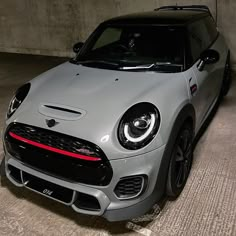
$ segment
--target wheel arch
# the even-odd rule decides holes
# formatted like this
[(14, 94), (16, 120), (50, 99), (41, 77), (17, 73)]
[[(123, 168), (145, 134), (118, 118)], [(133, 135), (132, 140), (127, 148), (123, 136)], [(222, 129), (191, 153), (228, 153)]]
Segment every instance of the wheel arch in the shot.
[[(168, 172), (169, 165), (171, 157), (171, 154), (175, 141), (180, 130), (183, 125), (186, 122), (190, 123), (193, 129), (194, 134), (195, 133), (195, 129), (196, 119), (195, 110), (192, 104), (189, 103), (185, 105), (184, 106), (179, 112), (173, 123), (171, 130), (165, 149), (161, 162), (161, 163), (157, 177), (156, 184), (154, 191), (158, 191), (156, 192), (160, 194), (160, 193), (164, 194), (166, 189), (166, 184)], [(160, 199), (162, 196), (157, 195), (157, 199)]]

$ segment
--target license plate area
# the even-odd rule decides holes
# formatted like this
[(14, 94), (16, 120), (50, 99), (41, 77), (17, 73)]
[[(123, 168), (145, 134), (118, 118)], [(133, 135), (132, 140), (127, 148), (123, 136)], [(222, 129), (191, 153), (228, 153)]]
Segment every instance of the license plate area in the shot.
[(25, 186), (26, 187), (39, 193), (53, 199), (57, 200), (66, 204), (72, 204), (73, 196), (74, 191), (58, 185), (39, 178), (29, 174), (25, 172), (22, 172), (22, 179)]

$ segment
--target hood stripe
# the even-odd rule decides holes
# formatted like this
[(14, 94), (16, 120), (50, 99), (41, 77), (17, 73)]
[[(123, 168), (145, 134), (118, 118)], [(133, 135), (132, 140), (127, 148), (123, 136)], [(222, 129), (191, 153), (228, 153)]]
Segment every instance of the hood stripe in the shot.
[(101, 159), (102, 158), (96, 157), (88, 156), (80, 154), (77, 154), (72, 152), (66, 151), (46, 145), (33, 141), (30, 140), (17, 135), (15, 133), (11, 132), (9, 132), (9, 135), (13, 138), (20, 141), (28, 144), (34, 146), (47, 150), (53, 152), (64, 155), (79, 159), (80, 159), (88, 161), (100, 161)]

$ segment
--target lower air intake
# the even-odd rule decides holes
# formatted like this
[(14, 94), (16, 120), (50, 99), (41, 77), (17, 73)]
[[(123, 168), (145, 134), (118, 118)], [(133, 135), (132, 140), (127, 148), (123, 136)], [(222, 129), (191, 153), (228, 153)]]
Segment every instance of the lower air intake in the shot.
[(101, 208), (99, 203), (97, 199), (94, 197), (90, 195), (82, 193), (78, 193), (78, 195), (77, 199), (74, 204), (77, 208), (85, 210), (94, 211), (99, 211)]
[(145, 177), (143, 176), (134, 176), (130, 177), (126, 177), (120, 180), (116, 186), (114, 191), (117, 197), (121, 199), (125, 199), (134, 198), (138, 196), (143, 192), (145, 185)]

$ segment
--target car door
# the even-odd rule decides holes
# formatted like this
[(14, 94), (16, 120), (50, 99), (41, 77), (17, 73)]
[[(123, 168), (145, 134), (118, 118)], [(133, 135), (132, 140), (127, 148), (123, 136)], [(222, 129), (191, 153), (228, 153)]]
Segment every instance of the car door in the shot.
[(203, 70), (199, 70), (198, 66), (200, 61), (200, 57), (201, 53), (208, 49), (214, 42), (217, 36), (217, 31), (209, 30), (206, 22), (210, 20), (212, 23), (212, 19), (210, 16), (206, 18), (195, 22), (189, 25), (188, 30), (188, 34), (192, 61), (196, 62), (192, 65), (192, 79), (189, 86), (190, 86), (191, 98), (193, 104), (196, 110), (196, 123), (197, 127), (201, 124), (205, 117), (208, 111), (215, 100), (217, 96), (218, 91), (217, 86), (217, 80), (219, 79), (217, 73), (217, 65), (213, 64), (205, 65)]
[(197, 121), (200, 125), (205, 118), (206, 115), (209, 110), (214, 102), (217, 98), (216, 80), (218, 80), (215, 78), (216, 66), (214, 65), (208, 65), (204, 67), (203, 72), (198, 69), (199, 60), (194, 65), (192, 69), (193, 75), (196, 78), (197, 90), (192, 99), (193, 104), (194, 103), (198, 103), (199, 104), (197, 113), (198, 117)]

